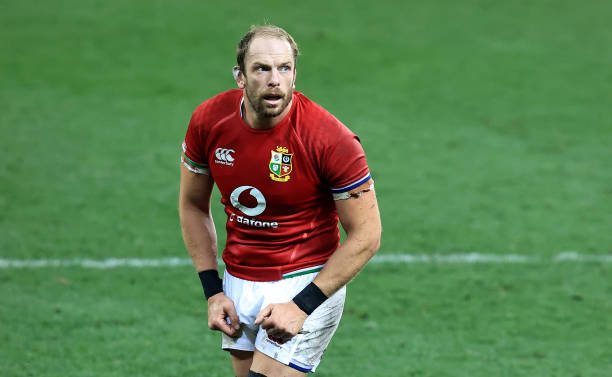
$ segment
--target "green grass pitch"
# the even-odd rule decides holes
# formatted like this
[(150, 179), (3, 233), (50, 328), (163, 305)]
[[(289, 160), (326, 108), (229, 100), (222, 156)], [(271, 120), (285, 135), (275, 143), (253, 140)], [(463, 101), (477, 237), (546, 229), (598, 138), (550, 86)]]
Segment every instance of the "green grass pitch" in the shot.
[[(231, 68), (235, 60), (235, 45), (251, 24), (272, 23), (285, 27), (301, 45), (296, 88), (331, 111), (361, 137), (376, 184), (384, 227), (381, 253), (450, 254), (471, 252), (541, 256), (542, 262), (519, 264), (372, 264), (349, 285), (345, 315), (316, 375), (328, 377), (361, 376), (519, 376), (606, 377), (612, 376), (612, 264), (603, 262), (549, 262), (564, 250), (599, 256), (612, 254), (612, 4), (608, 1), (444, 1), (262, 2), (62, 1), (33, 3), (7, 0), (0, 7), (0, 259), (18, 260), (186, 257), (177, 216), (179, 150), (191, 112), (202, 100), (233, 86)], [(202, 292), (192, 267), (91, 269), (76, 267), (0, 268), (0, 376), (233, 376), (227, 355), (219, 350), (219, 335), (207, 330)], [(224, 214), (215, 194), (215, 221), (223, 245)]]

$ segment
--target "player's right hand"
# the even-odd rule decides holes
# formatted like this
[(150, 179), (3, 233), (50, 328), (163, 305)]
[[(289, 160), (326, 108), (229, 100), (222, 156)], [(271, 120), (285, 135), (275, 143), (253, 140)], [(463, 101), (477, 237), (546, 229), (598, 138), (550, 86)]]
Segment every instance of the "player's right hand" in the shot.
[(240, 323), (233, 301), (226, 296), (223, 292), (217, 294), (212, 296), (208, 299), (208, 327), (213, 330), (221, 331), (230, 337), (234, 337), (238, 335), (240, 328)]

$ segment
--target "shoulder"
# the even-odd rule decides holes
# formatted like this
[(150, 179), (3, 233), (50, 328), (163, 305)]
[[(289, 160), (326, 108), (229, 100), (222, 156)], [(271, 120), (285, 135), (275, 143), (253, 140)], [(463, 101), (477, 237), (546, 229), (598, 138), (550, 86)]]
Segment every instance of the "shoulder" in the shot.
[(299, 121), (296, 126), (296, 131), (304, 138), (309, 139), (313, 142), (328, 144), (332, 144), (341, 139), (348, 138), (356, 138), (357, 136), (345, 125), (332, 114), (320, 105), (306, 97), (305, 95), (299, 92), (295, 92), (295, 97), (299, 104)]
[(207, 124), (212, 125), (238, 111), (243, 93), (242, 89), (231, 89), (218, 94), (217, 95), (202, 102), (194, 111), (192, 117), (192, 123), (200, 125)]

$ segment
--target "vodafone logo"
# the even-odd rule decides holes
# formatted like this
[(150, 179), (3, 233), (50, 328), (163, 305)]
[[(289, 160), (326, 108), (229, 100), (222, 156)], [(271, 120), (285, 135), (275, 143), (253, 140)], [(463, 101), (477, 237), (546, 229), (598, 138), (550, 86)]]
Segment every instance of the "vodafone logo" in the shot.
[[(240, 186), (232, 191), (230, 195), (230, 201), (233, 207), (242, 212), (245, 216), (231, 212), (228, 213), (230, 222), (236, 222), (245, 226), (257, 228), (268, 228), (277, 229), (280, 224), (276, 221), (267, 221), (261, 220), (255, 217), (263, 213), (266, 208), (266, 201), (264, 195), (256, 188), (252, 186)], [(257, 204), (253, 207), (246, 206), (240, 202), (240, 195), (246, 191), (255, 199)]]
[[(255, 216), (259, 215), (264, 212), (266, 206), (266, 202), (265, 198), (261, 192), (256, 188), (252, 186), (241, 186), (235, 189), (234, 189), (230, 196), (230, 201), (233, 206), (248, 216)], [(242, 193), (247, 190), (251, 190), (248, 193), (255, 198), (258, 204), (254, 207), (248, 207), (239, 202), (239, 198)]]
[(234, 165), (233, 163), (235, 159), (232, 153), (235, 153), (235, 150), (227, 148), (217, 148), (215, 152), (215, 156), (216, 158), (215, 163), (231, 166), (235, 166)]

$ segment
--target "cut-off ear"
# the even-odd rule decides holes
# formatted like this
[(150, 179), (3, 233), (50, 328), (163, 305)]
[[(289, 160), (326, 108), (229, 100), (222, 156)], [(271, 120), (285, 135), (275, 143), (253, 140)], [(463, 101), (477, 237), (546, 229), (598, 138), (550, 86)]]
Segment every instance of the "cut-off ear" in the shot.
[(244, 89), (245, 86), (244, 79), (243, 75), (239, 67), (240, 66), (234, 66), (232, 70), (232, 73), (235, 81), (236, 81), (238, 88), (243, 89)]

